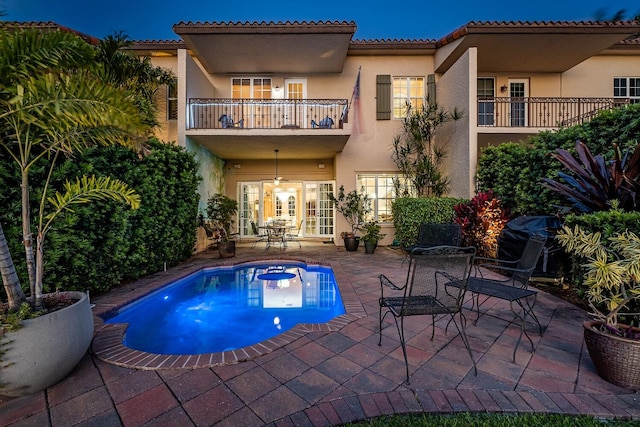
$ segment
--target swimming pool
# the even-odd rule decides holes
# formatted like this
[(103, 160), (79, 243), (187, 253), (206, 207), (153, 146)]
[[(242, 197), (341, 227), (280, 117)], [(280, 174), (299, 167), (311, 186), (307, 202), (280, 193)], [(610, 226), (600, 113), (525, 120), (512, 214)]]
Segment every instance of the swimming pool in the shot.
[(164, 287), (141, 299), (121, 309), (112, 316), (105, 319), (105, 323), (127, 323), (128, 327), (124, 336), (124, 344), (130, 348), (156, 354), (198, 354), (227, 351), (251, 345), (275, 336), (301, 323), (324, 323), (346, 312), (333, 272), (330, 267), (293, 262), (270, 262), (251, 263), (228, 267), (215, 267), (202, 270)]

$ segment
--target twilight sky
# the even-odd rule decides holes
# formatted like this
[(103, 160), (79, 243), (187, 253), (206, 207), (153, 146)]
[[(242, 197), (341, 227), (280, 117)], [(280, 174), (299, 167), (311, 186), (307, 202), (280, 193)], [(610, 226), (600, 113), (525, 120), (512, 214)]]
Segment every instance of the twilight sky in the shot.
[(530, 1), (498, 0), (484, 2), (473, 0), (442, 1), (408, 0), (397, 2), (382, 2), (378, 0), (324, 0), (317, 2), (303, 0), (245, 1), (195, 0), (110, 0), (106, 1), (86, 0), (0, 0), (0, 6), (6, 13), (3, 20), (20, 21), (51, 21), (100, 38), (121, 31), (134, 40), (178, 39), (171, 26), (181, 21), (221, 22), (270, 21), (354, 21), (358, 28), (354, 39), (438, 39), (470, 21), (521, 21), (590, 20), (610, 17), (619, 10), (625, 10), (625, 19), (640, 14), (640, 2), (633, 0), (545, 0)]

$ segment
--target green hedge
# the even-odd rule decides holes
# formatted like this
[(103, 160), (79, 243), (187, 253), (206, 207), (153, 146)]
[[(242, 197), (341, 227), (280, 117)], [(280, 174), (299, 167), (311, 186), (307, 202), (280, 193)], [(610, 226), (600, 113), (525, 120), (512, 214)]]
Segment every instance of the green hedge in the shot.
[(559, 147), (575, 153), (575, 141), (580, 140), (586, 144), (593, 154), (602, 154), (606, 160), (612, 158), (614, 143), (619, 145), (622, 149), (633, 148), (640, 142), (640, 104), (634, 104), (627, 107), (603, 112), (589, 122), (581, 125), (560, 129), (556, 131), (545, 131), (531, 137), (528, 144), (520, 144), (510, 143), (484, 149), (479, 160), (477, 176), (478, 191), (487, 191), (492, 189), (514, 215), (552, 215), (558, 212), (557, 205), (567, 205), (555, 193), (541, 185), (542, 178), (546, 177), (556, 180), (558, 171), (562, 170), (561, 164), (550, 156)]
[(467, 203), (467, 199), (447, 197), (426, 197), (424, 198), (400, 198), (395, 200), (392, 206), (392, 210), (394, 219), (395, 235), (395, 239), (398, 244), (403, 247), (416, 243), (418, 235), (420, 224), (429, 222), (438, 223), (448, 223), (453, 222), (455, 215), (454, 206), (460, 203)]
[[(192, 154), (179, 147), (154, 141), (150, 141), (150, 155), (141, 158), (127, 149), (116, 147), (93, 149), (61, 165), (52, 178), (52, 188), (62, 188), (63, 181), (87, 174), (108, 175), (125, 181), (142, 196), (141, 208), (133, 211), (113, 201), (102, 201), (80, 206), (58, 218), (45, 243), (45, 287), (49, 290), (89, 290), (93, 293), (103, 292), (127, 281), (161, 270), (166, 262), (169, 267), (191, 256), (195, 242), (198, 199), (197, 186), (199, 182), (196, 163)], [(16, 174), (0, 173), (0, 186), (11, 190), (0, 196), (0, 203), (8, 207), (0, 215), (23, 286), (28, 286), (24, 266), (24, 251), (21, 244), (20, 206)], [(35, 171), (31, 182), (36, 192), (44, 177), (41, 171)], [(0, 157), (0, 169), (16, 171), (6, 158)], [(37, 206), (33, 206), (33, 213), (37, 212)]]

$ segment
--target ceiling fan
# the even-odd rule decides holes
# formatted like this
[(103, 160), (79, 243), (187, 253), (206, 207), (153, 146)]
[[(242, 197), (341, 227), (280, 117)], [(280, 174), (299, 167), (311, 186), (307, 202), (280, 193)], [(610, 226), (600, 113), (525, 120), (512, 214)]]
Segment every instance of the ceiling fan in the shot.
[(278, 155), (279, 149), (275, 149), (275, 175), (273, 179), (274, 185), (278, 186), (281, 181), (285, 181), (282, 176), (278, 176)]

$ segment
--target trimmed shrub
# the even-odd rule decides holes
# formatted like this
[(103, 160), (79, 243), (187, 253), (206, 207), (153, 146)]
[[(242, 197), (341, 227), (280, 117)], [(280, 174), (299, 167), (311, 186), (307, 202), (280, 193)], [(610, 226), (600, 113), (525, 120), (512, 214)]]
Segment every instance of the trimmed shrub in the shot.
[[(52, 177), (52, 188), (60, 188), (65, 179), (73, 179), (84, 174), (109, 175), (122, 180), (135, 189), (142, 199), (140, 208), (134, 211), (112, 201), (100, 201), (75, 207), (73, 212), (66, 212), (57, 218), (53, 229), (49, 232), (45, 249), (45, 287), (49, 290), (89, 290), (93, 293), (103, 292), (127, 281), (161, 270), (166, 262), (169, 267), (191, 256), (195, 244), (198, 201), (197, 186), (199, 182), (196, 163), (192, 154), (177, 146), (150, 141), (150, 154), (142, 158), (122, 147), (97, 148), (89, 150), (70, 161), (62, 163)], [(21, 244), (20, 205), (19, 195), (14, 189), (19, 188), (17, 171), (0, 156), (0, 171), (6, 165), (12, 173), (0, 173), (0, 185), (11, 190), (9, 193), (0, 195), (0, 203), (7, 207), (0, 216), (17, 267), (23, 266), (24, 249)], [(46, 177), (43, 170), (37, 172), (31, 181), (36, 193)], [(27, 284), (26, 271), (19, 271), (22, 283)], [(39, 206), (31, 206), (35, 212)]]
[(400, 246), (405, 247), (416, 243), (420, 225), (427, 222), (438, 223), (453, 223), (455, 214), (453, 206), (469, 201), (465, 199), (448, 197), (426, 197), (424, 198), (400, 198), (395, 200), (392, 206), (392, 210), (394, 219), (395, 235), (395, 239)]

